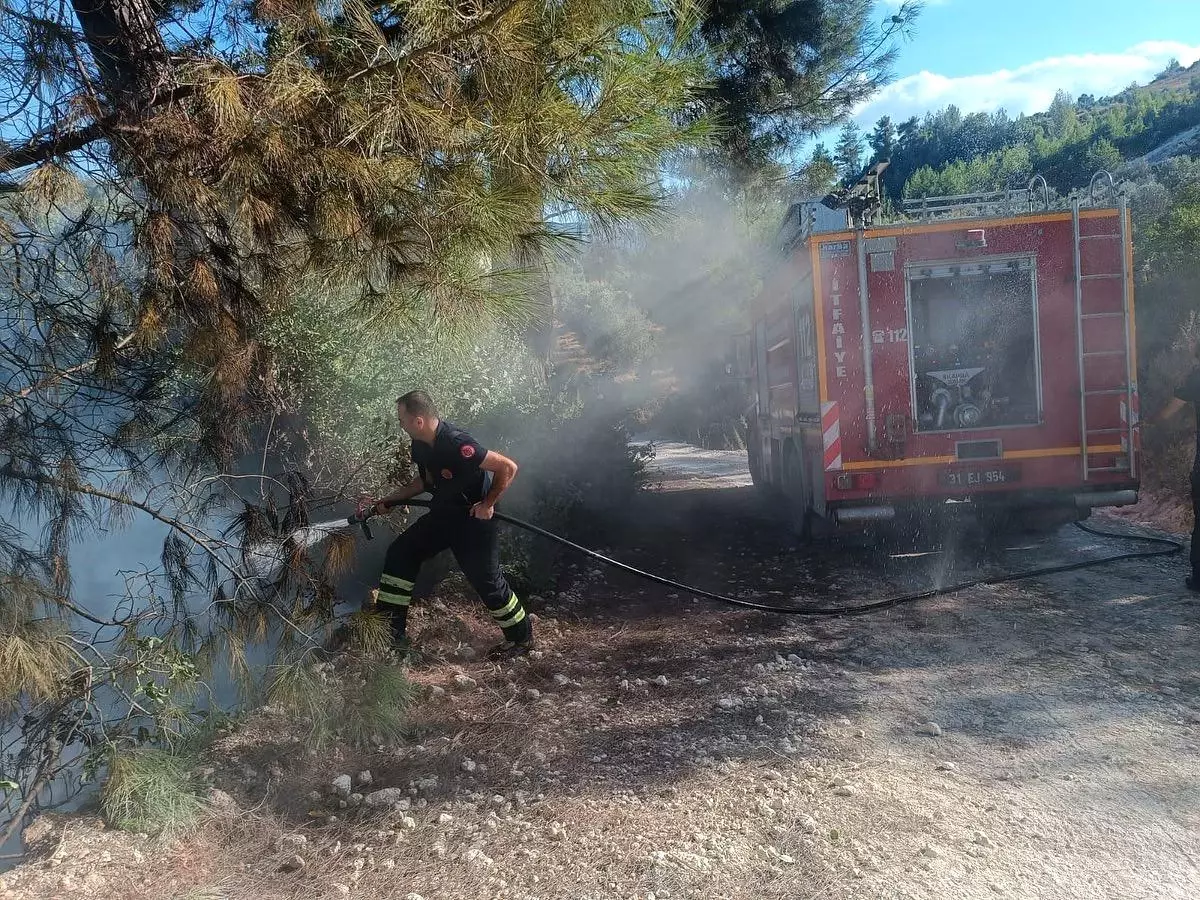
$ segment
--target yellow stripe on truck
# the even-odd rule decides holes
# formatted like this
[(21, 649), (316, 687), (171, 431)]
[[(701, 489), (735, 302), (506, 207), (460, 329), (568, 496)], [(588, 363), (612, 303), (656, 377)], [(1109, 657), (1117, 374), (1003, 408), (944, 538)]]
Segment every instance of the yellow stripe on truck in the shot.
[(811, 277), (813, 292), (814, 318), (814, 328), (816, 336), (819, 397), (819, 403), (823, 404), (829, 400), (827, 384), (824, 321), (822, 287), (820, 274), (819, 249), (818, 245), (815, 241), (810, 244), (810, 253), (812, 269)]
[[(961, 460), (953, 456), (932, 456), (891, 460), (848, 461), (843, 463), (843, 470), (882, 469), (926, 465), (942, 465), (958, 463), (967, 464), (986, 464), (992, 460)], [(1011, 451), (1004, 452), (1003, 459), (1029, 459), (1080, 455), (1082, 447), (1069, 447)], [(1120, 445), (1107, 445), (1089, 448), (1089, 455), (1124, 452)]]

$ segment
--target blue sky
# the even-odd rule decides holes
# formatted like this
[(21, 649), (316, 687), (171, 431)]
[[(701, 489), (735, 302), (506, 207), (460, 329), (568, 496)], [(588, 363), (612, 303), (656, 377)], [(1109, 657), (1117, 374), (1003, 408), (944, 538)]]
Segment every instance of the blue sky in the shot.
[[(1057, 89), (1100, 96), (1116, 93), (1132, 82), (1147, 83), (1174, 56), (1186, 66), (1200, 58), (1200, 0), (983, 0), (927, 0), (912, 40), (903, 44), (895, 70), (896, 80), (856, 113), (855, 118), (866, 127), (885, 113), (897, 121), (954, 103), (965, 112), (1007, 110), (1014, 115), (1045, 110)], [(877, 13), (881, 17), (901, 4), (899, 0), (877, 0)]]

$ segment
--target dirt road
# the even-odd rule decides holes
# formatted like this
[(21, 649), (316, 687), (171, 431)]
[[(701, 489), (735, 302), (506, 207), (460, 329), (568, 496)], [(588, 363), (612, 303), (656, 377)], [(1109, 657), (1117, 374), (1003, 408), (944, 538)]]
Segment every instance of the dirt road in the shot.
[[(822, 831), (803, 842), (806, 850), (849, 869), (852, 882), (827, 885), (822, 897), (1196, 897), (1200, 889), (1200, 602), (1180, 589), (1185, 563), (1176, 558), (1128, 562), (991, 588), (978, 588), (868, 618), (819, 622), (766, 620), (750, 643), (834, 666), (814, 681), (800, 680), (812, 721), (813, 760), (823, 765), (822, 786), (843, 779), (846, 790), (818, 793)], [(852, 603), (969, 578), (1134, 550), (1128, 543), (1096, 538), (1072, 528), (987, 548), (949, 538), (940, 549), (934, 538), (892, 553), (876, 545), (822, 543), (798, 553), (761, 508), (752, 488), (690, 489), (707, 481), (721, 454), (705, 453), (695, 468), (681, 448), (671, 448), (660, 466), (668, 493), (655, 497), (658, 513), (667, 517), (673, 504), (683, 552), (666, 565), (690, 579), (737, 589), (768, 603), (799, 595)], [(867, 849), (838, 855), (833, 847), (856, 841)], [(830, 843), (827, 831), (846, 836)]]
[[(1184, 561), (1174, 556), (971, 590), (864, 618), (813, 621), (748, 612), (690, 599), (584, 561), (567, 569), (554, 596), (533, 599), (541, 648), (531, 659), (501, 668), (474, 659), (494, 637), (473, 599), (444, 588), (439, 600), (413, 608), (418, 641), (440, 658), (411, 672), (423, 689), (411, 743), (368, 751), (297, 752), (296, 734), (270, 715), (250, 723), (212, 751), (220, 785), (252, 812), (218, 818), (198, 836), (141, 864), (123, 856), (89, 872), (98, 896), (177, 897), (336, 897), (697, 900), (720, 898), (945, 898), (1193, 898), (1200, 895), (1200, 603), (1180, 590)], [(627, 561), (709, 588), (772, 603), (853, 603), (993, 572), (1112, 554), (1129, 548), (1070, 529), (985, 550), (957, 537), (942, 548), (917, 541), (894, 550), (866, 541), (820, 544), (800, 552), (756, 497), (738, 457), (660, 445), (656, 464), (661, 484), (593, 540)], [(344, 808), (327, 790), (334, 777), (370, 770), (372, 790), (396, 787), (402, 799), (385, 807)], [(36, 896), (36, 861), (7, 876), (16, 896)]]

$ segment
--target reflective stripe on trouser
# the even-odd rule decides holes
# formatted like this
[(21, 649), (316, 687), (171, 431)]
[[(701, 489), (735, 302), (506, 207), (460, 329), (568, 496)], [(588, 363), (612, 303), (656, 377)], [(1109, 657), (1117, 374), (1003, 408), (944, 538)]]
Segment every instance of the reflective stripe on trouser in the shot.
[(523, 605), (507, 583), (500, 569), (497, 523), (493, 520), (481, 520), (467, 516), (465, 510), (440, 509), (422, 516), (392, 542), (388, 549), (379, 588), (379, 602), (391, 612), (393, 631), (398, 637), (403, 635), (414, 582), (423, 562), (445, 549), (451, 549), (459, 566), (474, 590), (483, 601), (507, 640), (522, 641), (530, 637), (530, 624)]
[(491, 615), (501, 629), (508, 629), (521, 623), (526, 617), (525, 609), (517, 596), (514, 592), (506, 604), (498, 609), (488, 609)]
[(410, 580), (391, 575), (385, 572), (380, 577), (380, 583), (378, 589), (378, 603), (399, 606), (408, 606), (411, 601), (414, 582)]

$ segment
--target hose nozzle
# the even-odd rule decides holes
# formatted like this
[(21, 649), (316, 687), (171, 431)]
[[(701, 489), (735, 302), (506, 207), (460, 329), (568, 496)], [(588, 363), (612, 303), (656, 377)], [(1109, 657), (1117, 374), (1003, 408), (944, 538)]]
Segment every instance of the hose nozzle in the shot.
[(373, 535), (367, 521), (374, 513), (376, 501), (369, 497), (361, 497), (358, 502), (355, 512), (347, 519), (348, 524), (360, 526), (367, 540), (373, 540)]

